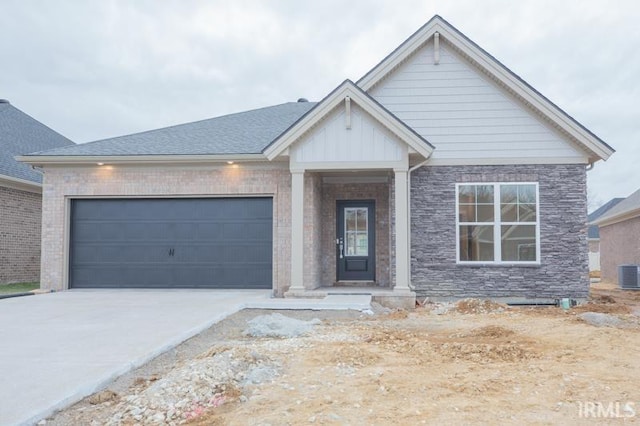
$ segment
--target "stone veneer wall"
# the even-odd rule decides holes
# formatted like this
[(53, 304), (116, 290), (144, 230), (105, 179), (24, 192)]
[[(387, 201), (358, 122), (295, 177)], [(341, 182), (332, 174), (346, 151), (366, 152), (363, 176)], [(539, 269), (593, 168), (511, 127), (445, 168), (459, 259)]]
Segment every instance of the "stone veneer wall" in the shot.
[(38, 282), (40, 278), (40, 247), (42, 198), (40, 194), (0, 186), (0, 283), (4, 284), (20, 282)]
[(322, 183), (322, 256), (321, 260), (322, 270), (322, 285), (327, 286), (332, 286), (336, 280), (336, 200), (375, 200), (376, 212), (376, 284), (385, 287), (390, 287), (390, 234), (390, 216), (389, 183), (362, 184), (348, 183), (344, 184)]
[(66, 288), (67, 261), (66, 256), (68, 209), (68, 197), (149, 197), (212, 196), (273, 195), (273, 227), (273, 282), (275, 293), (281, 297), (290, 284), (291, 194), (291, 177), (288, 169), (270, 165), (263, 166), (253, 164), (245, 165), (241, 164), (233, 166), (224, 165), (198, 166), (124, 166), (118, 165), (98, 167), (69, 167), (65, 168), (47, 167), (44, 174), (42, 215), (43, 219), (41, 274), (41, 288), (61, 290)]
[[(586, 173), (584, 165), (515, 165), (511, 166), (442, 166), (424, 167), (413, 172), (411, 184), (412, 192), (412, 251), (412, 282), (419, 296), (446, 297), (456, 298), (463, 297), (556, 298), (562, 297), (587, 298), (589, 290), (588, 264), (586, 231), (587, 211), (586, 202)], [(472, 266), (456, 264), (455, 183), (470, 182), (515, 182), (520, 181), (539, 182), (539, 202), (541, 253), (541, 266)]]
[(636, 217), (631, 219), (605, 226), (600, 226), (600, 253), (601, 279), (618, 284), (618, 266), (625, 264), (640, 264), (640, 217)]

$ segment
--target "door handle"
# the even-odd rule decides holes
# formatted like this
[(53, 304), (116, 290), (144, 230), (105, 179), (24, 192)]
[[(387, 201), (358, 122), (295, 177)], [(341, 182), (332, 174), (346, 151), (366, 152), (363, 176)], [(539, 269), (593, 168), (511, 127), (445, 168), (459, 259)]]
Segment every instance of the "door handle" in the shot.
[(344, 255), (344, 245), (343, 238), (338, 238), (336, 241), (336, 242), (339, 247), (339, 258), (342, 259), (343, 259)]

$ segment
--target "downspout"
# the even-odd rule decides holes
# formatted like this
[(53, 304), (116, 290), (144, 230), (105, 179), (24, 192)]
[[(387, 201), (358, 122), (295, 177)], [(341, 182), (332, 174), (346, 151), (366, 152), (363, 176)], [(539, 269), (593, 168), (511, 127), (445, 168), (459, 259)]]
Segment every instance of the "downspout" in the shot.
[(586, 165), (585, 169), (587, 172), (592, 170), (594, 167), (594, 162), (589, 162), (587, 166)]
[(409, 277), (408, 287), (412, 290), (415, 289), (411, 282), (411, 221), (411, 173), (419, 168), (423, 166), (430, 160), (430, 156), (423, 161), (408, 169), (407, 178), (407, 204), (408, 226), (409, 230), (407, 238), (408, 250), (407, 249), (408, 256), (407, 258)]

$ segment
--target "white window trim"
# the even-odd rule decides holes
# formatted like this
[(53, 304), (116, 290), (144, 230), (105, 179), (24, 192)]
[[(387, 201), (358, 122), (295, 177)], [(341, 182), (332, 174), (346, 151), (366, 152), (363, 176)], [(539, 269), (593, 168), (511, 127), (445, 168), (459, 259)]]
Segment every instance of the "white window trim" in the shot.
[[(539, 186), (538, 182), (461, 182), (455, 184), (455, 198), (456, 258), (456, 264), (465, 265), (473, 265), (477, 266), (486, 265), (540, 265), (540, 249), (541, 245), (540, 236), (540, 209)], [(536, 229), (535, 233), (536, 239), (536, 261), (502, 261), (501, 227), (502, 223), (500, 216), (500, 189), (501, 185), (534, 185), (536, 193), (536, 218), (535, 225)], [(460, 231), (459, 208), (459, 187), (468, 185), (482, 185), (494, 187), (494, 220), (492, 223), (494, 227), (494, 261), (464, 261), (460, 260)], [(533, 225), (535, 222), (522, 222), (523, 225)], [(504, 222), (508, 224), (513, 222)]]

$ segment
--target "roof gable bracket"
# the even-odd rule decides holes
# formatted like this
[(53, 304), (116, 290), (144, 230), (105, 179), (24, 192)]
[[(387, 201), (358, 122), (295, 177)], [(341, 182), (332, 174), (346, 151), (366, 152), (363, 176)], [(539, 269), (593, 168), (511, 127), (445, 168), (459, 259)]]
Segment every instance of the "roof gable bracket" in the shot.
[(351, 100), (349, 96), (345, 96), (345, 125), (346, 129), (350, 130), (351, 128)]

